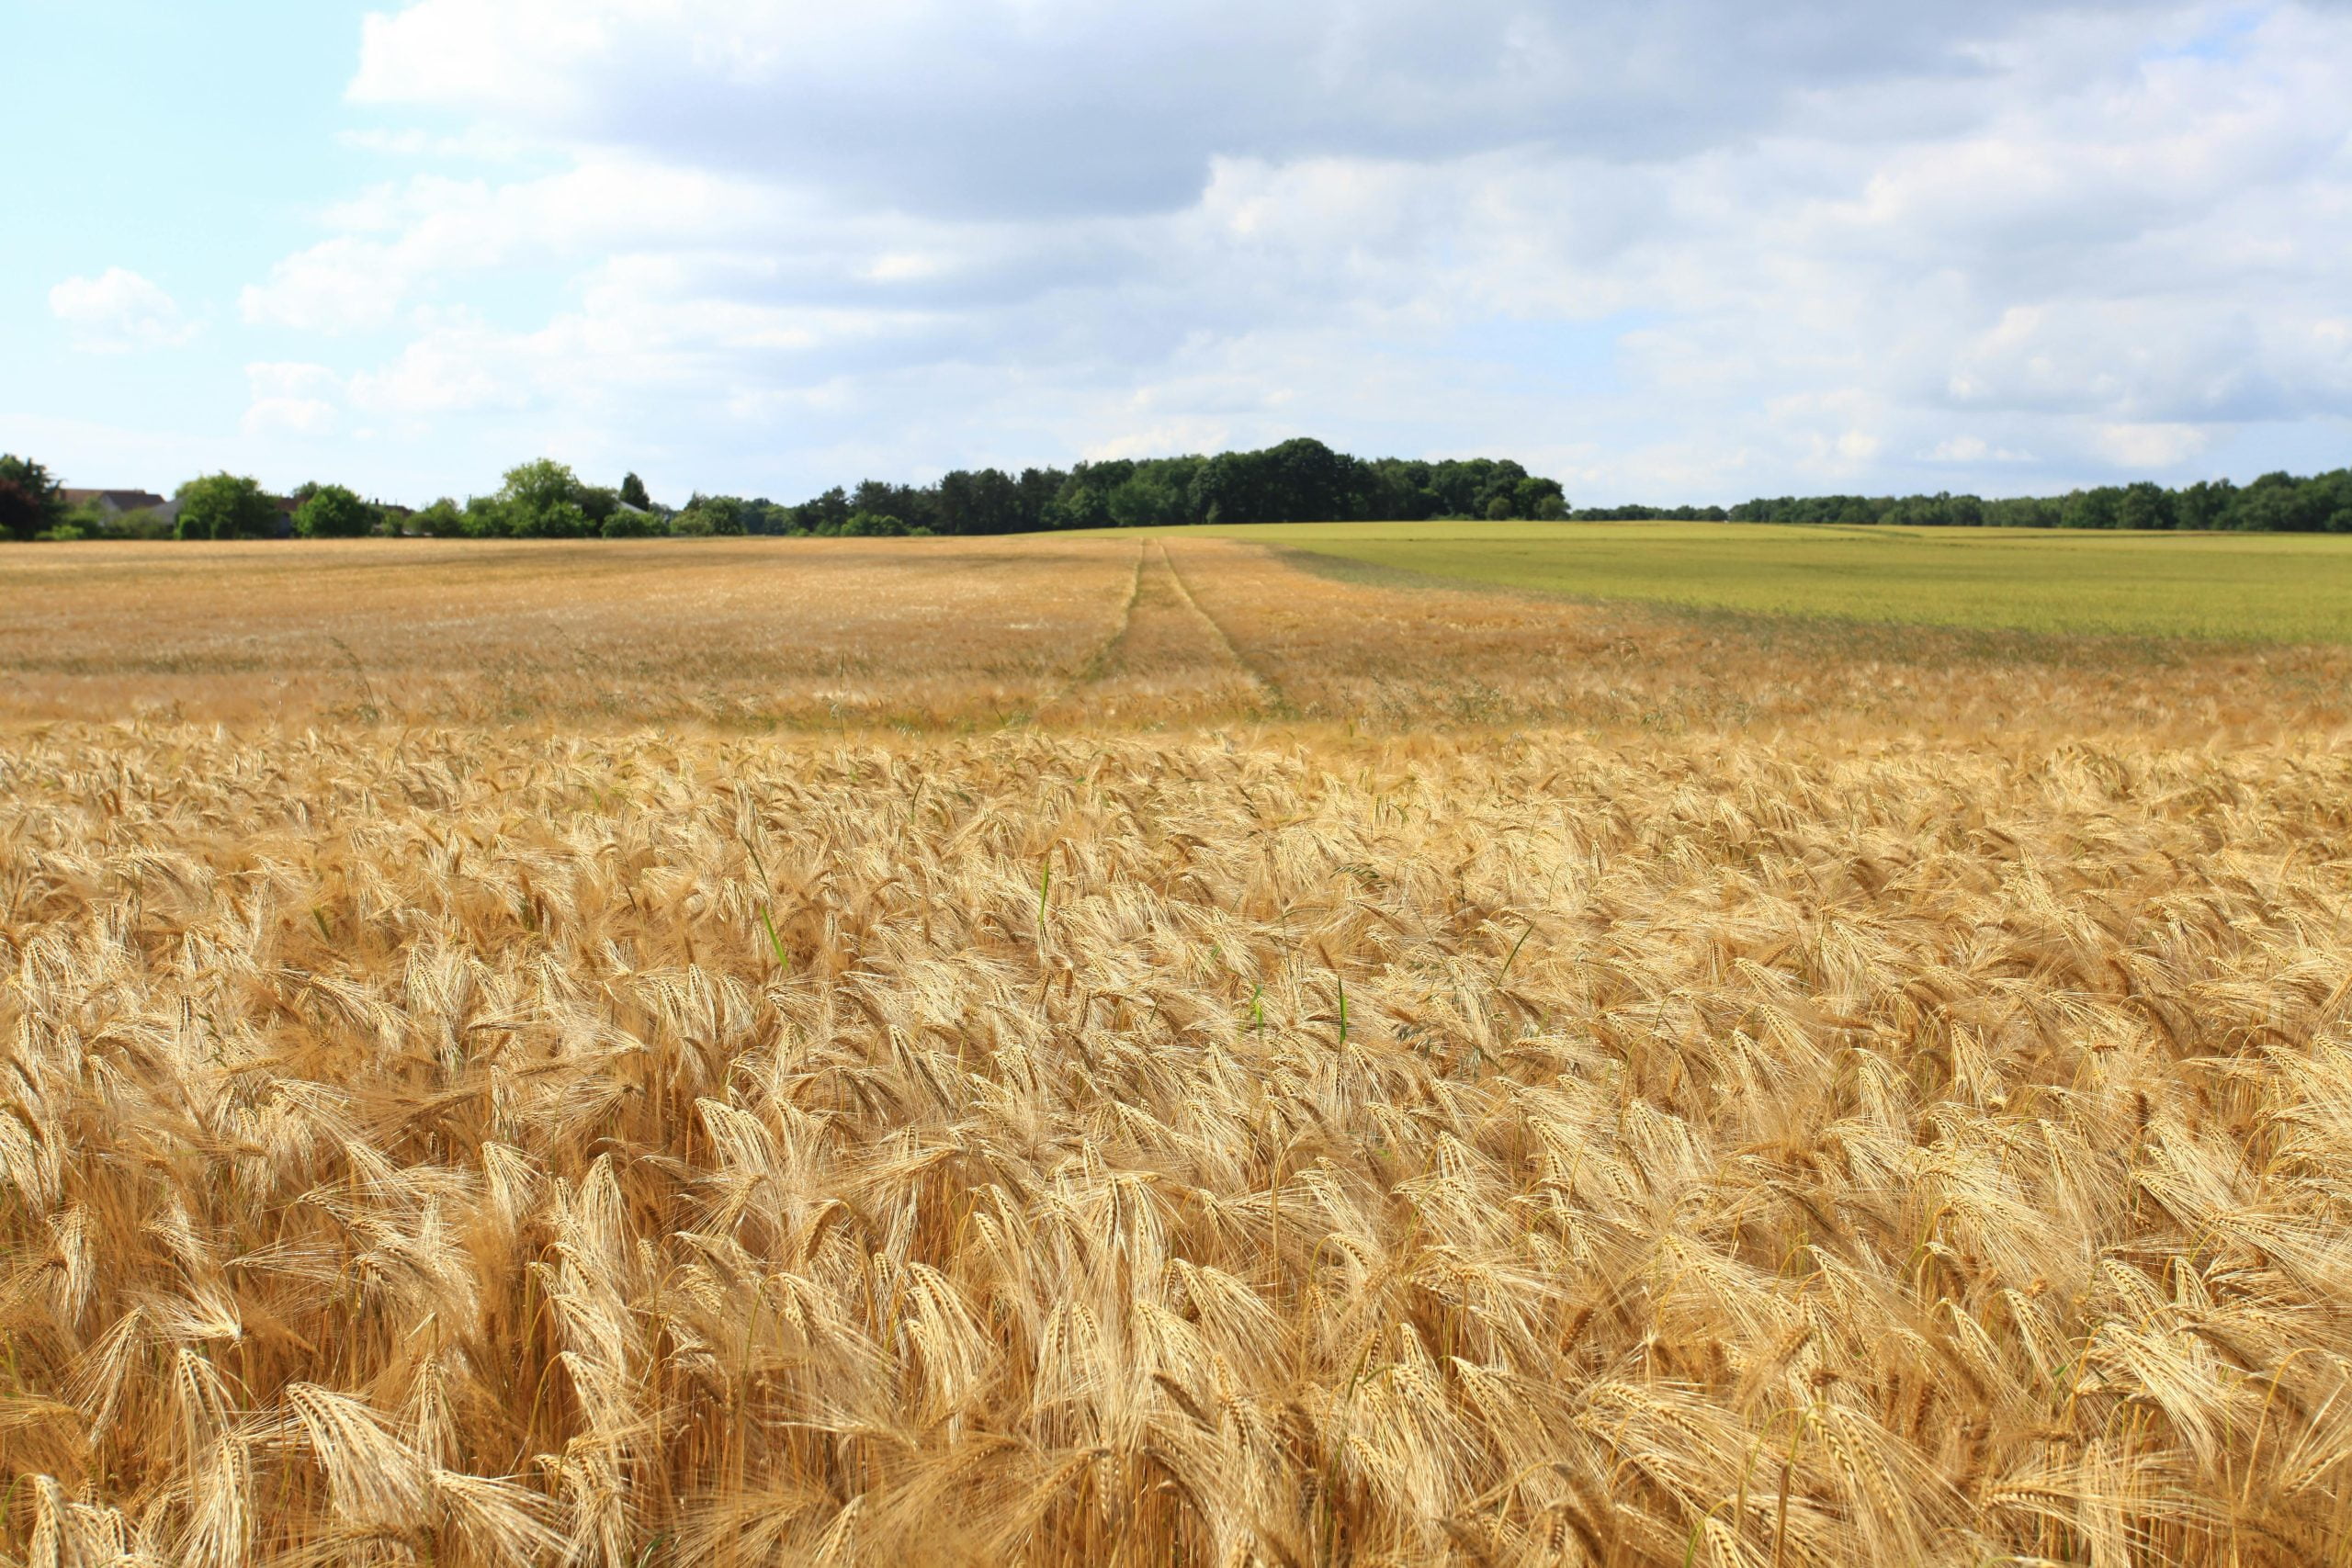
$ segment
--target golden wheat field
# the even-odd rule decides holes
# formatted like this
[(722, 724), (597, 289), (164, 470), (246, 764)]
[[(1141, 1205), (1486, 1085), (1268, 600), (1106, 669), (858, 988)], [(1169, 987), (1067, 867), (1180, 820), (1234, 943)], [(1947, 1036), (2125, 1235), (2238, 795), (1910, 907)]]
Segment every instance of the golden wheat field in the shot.
[(2352, 1553), (2352, 726), (2343, 652), (2069, 642), (1669, 615), (1342, 574), (1227, 540), (1060, 540), (560, 547), (41, 547), (0, 570), (0, 1559), (30, 1564), (934, 1564), (2288, 1565)]

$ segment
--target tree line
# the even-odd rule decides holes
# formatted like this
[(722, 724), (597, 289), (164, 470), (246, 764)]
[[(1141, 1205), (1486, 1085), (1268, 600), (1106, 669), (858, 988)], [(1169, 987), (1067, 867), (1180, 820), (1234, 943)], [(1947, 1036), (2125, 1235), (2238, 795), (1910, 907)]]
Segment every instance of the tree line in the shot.
[(157, 518), (107, 516), (66, 507), (57, 482), (40, 465), (12, 457), (0, 463), (0, 530), (16, 538), (357, 536), (374, 533), (474, 537), (560, 537), (741, 535), (854, 536), (989, 535), (1080, 528), (1255, 522), (1567, 517), (1562, 486), (1508, 459), (1362, 459), (1305, 438), (1261, 450), (1023, 469), (957, 469), (925, 486), (872, 479), (828, 490), (796, 505), (761, 497), (695, 493), (682, 508), (658, 505), (634, 473), (614, 488), (584, 482), (571, 467), (543, 457), (508, 470), (498, 491), (460, 502), (445, 497), (420, 510), (379, 506), (336, 484), (307, 484), (285, 499), (269, 495), (255, 479), (221, 472), (185, 483)]
[(1948, 492), (1903, 496), (1832, 495), (1756, 499), (1729, 507), (1658, 507), (1634, 505), (1577, 510), (1571, 514), (1578, 520), (1664, 520), (1823, 525), (2352, 533), (2352, 468), (2301, 478), (2283, 471), (2267, 473), (2242, 487), (2228, 479), (2204, 480), (2171, 489), (2149, 481), (2080, 489), (2054, 497), (1989, 498)]
[(1078, 529), (1268, 522), (1510, 519), (1662, 520), (1834, 525), (2352, 533), (2352, 468), (2303, 477), (2270, 472), (2243, 487), (2224, 479), (2170, 488), (2149, 482), (2078, 489), (2059, 496), (1988, 499), (1966, 493), (1759, 498), (1728, 507), (1624, 505), (1571, 510), (1560, 484), (1507, 459), (1363, 459), (1302, 437), (1261, 450), (1079, 464), (1070, 468), (957, 469), (925, 486), (869, 479), (788, 504), (760, 497), (696, 493), (681, 508), (658, 505), (634, 473), (612, 488), (583, 482), (571, 467), (543, 457), (508, 470), (495, 493), (411, 510), (368, 502), (345, 486), (312, 483), (277, 498), (251, 478), (220, 473), (187, 481), (156, 514), (107, 515), (66, 505), (59, 482), (38, 462), (0, 456), (0, 536), (19, 539), (106, 536), (202, 538), (348, 537), (381, 533), (454, 537), (616, 537), (742, 535), (846, 536), (972, 536)]
[(790, 504), (762, 497), (696, 493), (676, 512), (652, 505), (630, 479), (616, 493), (581, 486), (569, 468), (544, 460), (512, 470), (498, 495), (467, 502), (439, 502), (411, 520), (416, 531), (483, 535), (749, 535), (831, 536), (978, 536), (1075, 529), (1255, 522), (1567, 517), (1562, 485), (1508, 459), (1476, 458), (1434, 462), (1359, 458), (1303, 437), (1259, 451), (1080, 464), (1071, 468), (957, 469), (925, 486), (870, 479)]

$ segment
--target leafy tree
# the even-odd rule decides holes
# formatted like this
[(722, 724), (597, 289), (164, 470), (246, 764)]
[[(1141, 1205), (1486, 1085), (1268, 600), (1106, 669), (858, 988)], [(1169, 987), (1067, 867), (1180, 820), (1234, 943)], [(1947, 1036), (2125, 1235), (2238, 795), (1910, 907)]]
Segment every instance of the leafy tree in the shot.
[(908, 534), (908, 525), (895, 515), (860, 511), (853, 513), (842, 525), (841, 534), (844, 537), (899, 536)]
[(801, 527), (808, 533), (824, 536), (837, 535), (851, 513), (845, 491), (840, 487), (834, 487), (796, 509)]
[(618, 498), (620, 502), (646, 512), (653, 511), (653, 504), (643, 482), (633, 470), (626, 475), (619, 488)]
[(505, 536), (513, 532), (510, 515), (511, 509), (503, 500), (496, 497), (470, 497), (458, 519), (459, 531), (466, 536), (479, 538)]
[(592, 533), (600, 531), (603, 525), (619, 511), (621, 500), (619, 492), (612, 488), (582, 485), (579, 489), (576, 498)]
[(1057, 530), (1103, 528), (1114, 525), (1115, 522), (1107, 496), (1086, 482), (1075, 479), (1046, 507), (1042, 522), (1046, 528)]
[(2329, 510), (2324, 486), (2321, 480), (2301, 481), (2284, 471), (2263, 474), (2239, 492), (2233, 512), (2232, 526), (2256, 531), (2302, 532), (2322, 531), (2326, 525)]
[[(850, 511), (876, 516), (896, 516), (910, 525), (918, 524), (928, 525), (940, 518), (940, 490), (869, 479), (860, 482), (850, 498)], [(1017, 502), (1011, 514), (1014, 526), (965, 531), (1010, 532), (1020, 525)]]
[(505, 472), (499, 499), (526, 510), (542, 510), (576, 501), (581, 485), (572, 468), (551, 458), (539, 458), (517, 466)]
[(109, 536), (119, 539), (153, 541), (170, 539), (175, 536), (176, 527), (175, 521), (157, 509), (148, 508), (119, 515), (105, 531)]
[(36, 539), (51, 542), (71, 542), (108, 536), (112, 532), (111, 520), (95, 502), (85, 501), (77, 504), (64, 505), (54, 513), (50, 525), (35, 536)]
[(344, 538), (363, 536), (372, 532), (382, 521), (379, 512), (345, 486), (314, 484), (304, 487), (308, 492), (293, 515), (293, 529), (298, 536), (308, 538)]
[(463, 515), (454, 500), (444, 496), (413, 514), (409, 521), (418, 533), (429, 537), (454, 537), (465, 533)]
[(706, 496), (696, 493), (691, 500), (684, 515), (699, 518), (700, 525), (692, 532), (718, 536), (740, 536), (746, 533), (747, 503), (737, 498), (726, 496)]
[(1374, 476), (1366, 465), (1310, 438), (1296, 438), (1261, 451), (1221, 454), (1208, 460), (1194, 477), (1191, 496), (1194, 512), (1205, 522), (1276, 522), (1353, 519), (1368, 511)]
[(618, 508), (602, 521), (597, 529), (601, 536), (606, 538), (637, 538), (655, 536), (663, 531), (659, 521), (647, 512)]
[(1982, 507), (1983, 522), (1989, 526), (2051, 528), (2063, 525), (2063, 503), (2052, 498), (2024, 497), (1986, 501)]
[(2073, 491), (2064, 499), (2063, 515), (2064, 526), (2082, 528), (2110, 529), (2118, 525), (2121, 491), (2116, 487), (2098, 487)]
[(20, 541), (31, 539), (58, 524), (64, 512), (60, 485), (41, 464), (12, 455), (0, 456), (0, 536)]
[[(1747, 522), (1855, 525), (1877, 524), (1895, 503), (1892, 499), (1852, 495), (1830, 495), (1816, 497), (1787, 497), (1753, 500), (1728, 510), (1728, 520)], [(1650, 508), (1632, 509), (1621, 508), (1614, 511), (1655, 513), (1660, 509)], [(1580, 512), (1579, 516), (1599, 514)]]
[(564, 502), (528, 515), (531, 525), (527, 530), (518, 532), (517, 536), (554, 538), (575, 538), (590, 536), (594, 531), (583, 509), (575, 502)]
[(1180, 461), (1139, 463), (1133, 472), (1108, 492), (1107, 508), (1112, 524), (1125, 527), (1180, 525), (1194, 521), (1189, 505), (1193, 466)]
[(2124, 488), (2117, 502), (2117, 527), (2132, 530), (2165, 530), (2174, 527), (2176, 513), (2172, 491), (2147, 481), (2141, 481)]
[[(1057, 468), (1029, 468), (1023, 469), (1015, 482), (1019, 525), (1023, 530), (1034, 530), (1044, 526), (1045, 510), (1070, 481), (1071, 476)], [(929, 520), (922, 511), (906, 513), (910, 529), (927, 528)]]
[(2229, 479), (2215, 481), (2198, 481), (2177, 491), (2175, 498), (2175, 525), (2183, 530), (2214, 530), (2226, 527), (2237, 493), (2237, 487)]
[(2307, 483), (2314, 497), (2314, 513), (2322, 528), (2330, 533), (2352, 533), (2352, 469), (2338, 469), (2315, 477)]
[[(933, 505), (926, 508), (944, 532), (959, 535), (993, 535), (1017, 531), (1025, 525), (1070, 525), (1042, 518), (1031, 523), (1020, 481), (992, 467), (975, 471), (955, 470), (941, 479)], [(873, 515), (890, 515), (906, 509), (905, 501), (890, 487), (861, 485), (852, 509)]]
[(276, 537), (281, 514), (277, 503), (264, 491), (256, 479), (222, 472), (193, 479), (178, 488), (178, 535), (183, 539), (238, 539)]
[(1513, 515), (1523, 518), (1542, 518), (1549, 515), (1565, 516), (1566, 511), (1562, 486), (1556, 479), (1530, 476), (1520, 479), (1510, 488), (1514, 509)]
[(539, 458), (507, 470), (497, 500), (503, 509), (505, 531), (515, 537), (578, 537), (589, 532), (588, 520), (580, 500), (582, 487), (571, 468), (552, 459)]

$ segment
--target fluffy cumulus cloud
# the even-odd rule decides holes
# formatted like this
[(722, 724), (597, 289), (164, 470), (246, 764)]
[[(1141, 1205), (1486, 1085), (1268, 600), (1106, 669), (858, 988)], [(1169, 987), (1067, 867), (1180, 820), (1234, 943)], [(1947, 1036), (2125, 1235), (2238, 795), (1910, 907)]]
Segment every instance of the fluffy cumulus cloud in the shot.
[(337, 367), (288, 390), (287, 366), (256, 367), (254, 418), (275, 429), (330, 429), (345, 419), (426, 439), (453, 422), (695, 484), (783, 491), (876, 472), (1258, 442), (1304, 431), (1365, 449), (1513, 452), (1563, 475), (1578, 499), (1702, 498), (1821, 486), (2038, 488), (2127, 470), (2184, 475), (2245, 445), (2324, 455), (2352, 431), (2352, 312), (2340, 285), (2352, 214), (2352, 9), (2336, 3), (1868, 6), (1858, 0), (1307, 0), (1133, 6), (1081, 0), (421, 0), (368, 21), (351, 98), (413, 126), (364, 140), (392, 164), (243, 296), (244, 321), (312, 340)]
[(246, 367), (251, 400), (243, 425), (248, 435), (312, 436), (332, 434), (338, 424), (337, 399), (341, 389), (339, 378), (327, 367), (304, 363), (258, 363)]
[(138, 349), (176, 346), (188, 341), (196, 332), (169, 294), (142, 275), (117, 266), (91, 277), (74, 277), (57, 284), (48, 296), (52, 315), (71, 330), (75, 346), (91, 352), (119, 353)]

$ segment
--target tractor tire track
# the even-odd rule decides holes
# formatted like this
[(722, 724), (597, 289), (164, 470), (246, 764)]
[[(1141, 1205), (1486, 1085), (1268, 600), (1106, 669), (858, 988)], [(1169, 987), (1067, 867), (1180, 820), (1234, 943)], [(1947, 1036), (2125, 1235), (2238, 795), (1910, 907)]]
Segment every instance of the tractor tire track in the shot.
[(1119, 631), (1101, 648), (1080, 674), (1041, 715), (1057, 721), (1117, 722), (1122, 716), (1202, 723), (1265, 713), (1271, 686), (1239, 657), (1219, 626), (1204, 614), (1177, 572), (1164, 543), (1140, 540), (1133, 593)]
[(1164, 539), (1158, 541), (1161, 558), (1178, 592), (1190, 610), (1210, 632), (1229, 659), (1245, 672), (1262, 698), (1262, 706), (1267, 716), (1295, 716), (1295, 710), (1278, 682), (1255, 662), (1243, 654), (1223, 625), (1202, 605), (1176, 565)]
[(1127, 637), (1141, 593), (1144, 570), (1148, 552), (1143, 541), (1139, 541), (1127, 598), (1109, 636), (1072, 671), (1041, 694), (1035, 706), (1039, 716), (1069, 702), (1076, 693), (1099, 682), (1111, 665), (1116, 649)]

